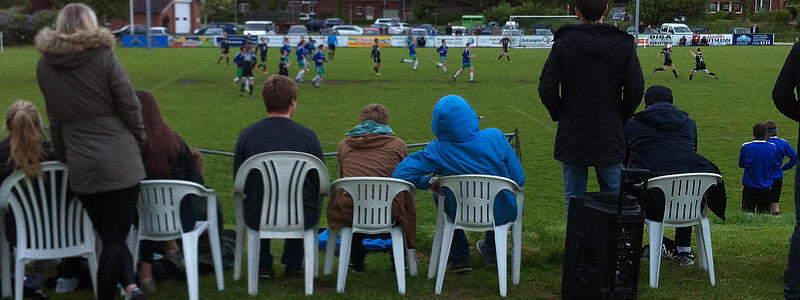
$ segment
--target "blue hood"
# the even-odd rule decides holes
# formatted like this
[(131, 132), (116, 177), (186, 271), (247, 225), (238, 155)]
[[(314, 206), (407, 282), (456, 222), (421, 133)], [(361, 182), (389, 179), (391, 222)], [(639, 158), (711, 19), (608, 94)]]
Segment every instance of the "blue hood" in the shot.
[(471, 140), (475, 138), (479, 135), (479, 120), (477, 115), (471, 107), (461, 96), (449, 95), (440, 99), (437, 103), (434, 108), (431, 125), (432, 132), (440, 140), (446, 142), (463, 142)]

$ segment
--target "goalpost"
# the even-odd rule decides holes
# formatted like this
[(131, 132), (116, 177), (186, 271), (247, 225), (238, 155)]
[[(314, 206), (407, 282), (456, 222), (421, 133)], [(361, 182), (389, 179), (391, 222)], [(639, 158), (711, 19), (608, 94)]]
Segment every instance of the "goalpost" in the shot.
[(512, 46), (515, 48), (548, 48), (552, 41), (554, 32), (564, 25), (573, 24), (577, 24), (580, 22), (576, 15), (513, 15), (509, 17), (509, 23), (517, 29), (511, 30), (509, 34), (512, 40)]

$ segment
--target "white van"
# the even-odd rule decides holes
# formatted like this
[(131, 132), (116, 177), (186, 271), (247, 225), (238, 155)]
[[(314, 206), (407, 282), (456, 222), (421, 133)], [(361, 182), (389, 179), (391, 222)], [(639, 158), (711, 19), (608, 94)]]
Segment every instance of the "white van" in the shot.
[(660, 29), (660, 33), (665, 34), (692, 34), (692, 32), (690, 28), (686, 25), (681, 23), (663, 23)]
[(275, 34), (275, 27), (272, 21), (246, 21), (245, 24), (243, 34), (245, 35), (250, 34), (256, 36), (264, 35)]

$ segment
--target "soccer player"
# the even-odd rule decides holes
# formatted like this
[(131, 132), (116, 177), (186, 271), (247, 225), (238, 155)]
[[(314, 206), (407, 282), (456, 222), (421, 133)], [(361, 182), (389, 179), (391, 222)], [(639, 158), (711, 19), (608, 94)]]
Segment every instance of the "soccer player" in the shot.
[(443, 69), (443, 73), (447, 75), (447, 68), (446, 64), (447, 60), (447, 54), (448, 48), (446, 44), (446, 40), (442, 39), (442, 45), (436, 49), (439, 54), (440, 60), (440, 62), (436, 64), (437, 69), (440, 67), (444, 68)]
[(282, 51), (281, 56), (279, 63), (279, 70), (278, 74), (281, 75), (288, 77), (289, 75), (288, 68), (289, 70), (290, 63), (289, 58), (289, 54), (284, 51)]
[(243, 73), (242, 64), (242, 60), (244, 55), (246, 51), (244, 47), (240, 48), (240, 52), (234, 57), (233, 61), (236, 66), (237, 66), (236, 71), (236, 76), (233, 81), (234, 81), (234, 86), (241, 78)]
[(466, 44), (466, 48), (462, 53), (462, 66), (460, 70), (456, 72), (454, 76), (453, 77), (454, 82), (455, 82), (457, 78), (464, 69), (469, 68), (470, 72), (470, 83), (474, 83), (474, 69), (471, 63), (471, 58), (473, 58), (476, 56), (472, 55), (471, 56), (470, 48), (471, 50), (471, 45), (472, 44), (468, 43)]
[(695, 49), (698, 51), (693, 53), (690, 49), (690, 53), (695, 57), (696, 62), (696, 66), (691, 72), (688, 80), (692, 80), (693, 75), (695, 72), (702, 71), (711, 76), (714, 76), (716, 80), (719, 77), (714, 73), (709, 71), (706, 66), (701, 52), (701, 48), (699, 47)]
[(221, 55), (216, 63), (219, 64), (224, 57), (226, 60), (226, 65), (229, 65), (229, 45), (227, 37), (227, 32), (223, 32), (223, 36), (220, 42), (221, 51)]
[(246, 51), (247, 49), (247, 45), (251, 45), (253, 44), (252, 42), (251, 35), (249, 32), (246, 36), (245, 41), (244, 39), (243, 46), (241, 47), (245, 47)]
[(254, 81), (253, 70), (257, 62), (256, 56), (253, 52), (253, 45), (248, 43), (245, 47), (245, 51), (243, 55), (241, 61), (242, 77), (242, 82), (240, 92), (241, 97), (246, 88), (249, 92), (250, 99), (253, 97), (253, 89)]
[(284, 37), (284, 44), (281, 49), (281, 54), (285, 53), (287, 61), (290, 61), (291, 47), (289, 44), (289, 40), (288, 37)]
[[(313, 39), (310, 36), (304, 47), (306, 50), (306, 58), (310, 59), (314, 57), (315, 48), (315, 44)], [(311, 60), (307, 60), (307, 65), (311, 65)]]
[(321, 44), (318, 51), (314, 54), (313, 59), (315, 63), (316, 71), (318, 75), (312, 79), (312, 83), (315, 87), (319, 87), (322, 81), (325, 74), (324, 67), (324, 63), (328, 62), (325, 57), (324, 52), (324, 45)]
[(328, 35), (327, 37), (328, 49), (329, 57), (331, 58), (330, 62), (334, 60), (334, 54), (337, 44), (337, 39), (333, 30), (331, 30)]
[(379, 70), (381, 63), (381, 52), (379, 44), (379, 39), (376, 38), (374, 41), (374, 45), (373, 45), (371, 53), (371, 57), (374, 61), (374, 65), (373, 70), (375, 71), (376, 75), (380, 76)]
[(677, 71), (676, 73), (676, 68), (671, 58), (672, 52), (672, 46), (669, 42), (665, 43), (665, 47), (661, 49), (660, 53), (658, 54), (657, 59), (664, 55), (664, 64), (662, 68), (655, 68), (653, 72), (663, 71), (667, 71), (668, 67), (671, 67), (673, 73), (676, 79), (677, 77), (678, 79)]
[(499, 62), (502, 57), (505, 56), (510, 64), (511, 62), (510, 56), (508, 50), (508, 46), (511, 42), (511, 41), (507, 32), (499, 42), (500, 46), (501, 44), (502, 50), (501, 55), (497, 58), (497, 62)]
[(301, 35), (300, 41), (298, 42), (297, 47), (301, 47), (302, 46), (304, 47), (305, 38), (304, 35)]
[[(257, 54), (258, 54), (260, 50), (260, 60), (263, 73), (265, 75), (269, 74), (266, 70), (266, 64), (268, 48), (268, 45), (264, 37), (260, 37), (260, 42), (257, 46), (255, 52)], [(256, 66), (255, 70), (257, 71), (258, 70), (258, 66)]]
[(413, 63), (413, 70), (417, 71), (418, 61), (418, 60), (416, 52), (416, 47), (415, 40), (409, 35), (408, 39), (409, 59), (404, 59), (400, 62), (403, 63)]
[(299, 69), (300, 68), (294, 80), (298, 83), (303, 83), (302, 76), (303, 78), (304, 73), (308, 71), (306, 64), (305, 58), (307, 54), (305, 48), (306, 43), (305, 40), (301, 40), (301, 42), (296, 51), (296, 56)]

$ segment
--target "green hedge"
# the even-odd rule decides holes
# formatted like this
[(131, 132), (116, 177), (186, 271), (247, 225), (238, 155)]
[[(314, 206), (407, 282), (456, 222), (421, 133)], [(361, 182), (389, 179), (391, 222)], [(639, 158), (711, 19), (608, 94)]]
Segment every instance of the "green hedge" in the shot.
[(32, 43), (39, 29), (52, 25), (57, 14), (55, 11), (47, 10), (39, 11), (33, 14), (24, 14), (21, 8), (17, 7), (0, 10), (0, 29), (3, 33), (3, 42), (10, 45), (19, 44), (28, 44)]

